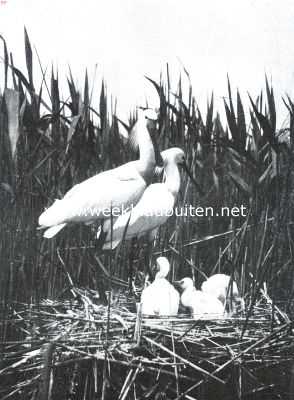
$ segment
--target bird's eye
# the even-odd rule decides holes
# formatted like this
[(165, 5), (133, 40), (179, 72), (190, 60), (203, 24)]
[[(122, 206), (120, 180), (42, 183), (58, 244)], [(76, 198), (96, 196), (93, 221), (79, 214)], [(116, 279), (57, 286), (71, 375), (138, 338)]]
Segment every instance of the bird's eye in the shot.
[(145, 115), (145, 119), (148, 119), (147, 115), (146, 117)]

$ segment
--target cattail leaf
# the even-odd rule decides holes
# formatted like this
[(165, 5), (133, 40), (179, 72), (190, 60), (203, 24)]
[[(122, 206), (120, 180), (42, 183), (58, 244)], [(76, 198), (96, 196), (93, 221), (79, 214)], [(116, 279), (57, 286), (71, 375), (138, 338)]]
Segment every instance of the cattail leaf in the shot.
[(212, 173), (214, 184), (217, 190), (219, 190), (220, 185), (219, 184), (219, 179), (215, 171), (214, 170), (213, 168)]
[(38, 96), (37, 96), (36, 100), (37, 112), (39, 116), (40, 114), (40, 110), (42, 99), (43, 88), (42, 84), (41, 84)]
[(78, 115), (80, 112), (80, 95), (75, 85), (70, 67), (69, 69), (69, 73), (70, 75), (68, 79), (67, 80), (68, 83), (71, 100), (71, 104), (69, 106), (73, 115)]
[(213, 129), (214, 122), (213, 118), (214, 104), (214, 97), (212, 92), (210, 103), (207, 104), (207, 108), (206, 125), (206, 132), (209, 137)]
[(260, 113), (258, 110), (251, 97), (249, 96), (250, 101), (254, 112), (261, 127), (268, 142), (271, 146), (277, 150), (278, 148), (278, 142), (275, 136), (275, 132), (272, 127), (270, 122), (267, 117)]
[(25, 110), (27, 104), (27, 100), (25, 97), (21, 105), (19, 113), (19, 119), (21, 123), (22, 123)]
[(100, 96), (99, 110), (100, 118), (101, 131), (106, 131), (107, 123), (107, 97), (106, 92), (105, 83), (106, 82), (102, 81)]
[(261, 114), (263, 111), (263, 92), (261, 91), (260, 95), (257, 99), (256, 105), (260, 112)]
[(162, 94), (162, 89), (160, 85), (152, 79), (146, 76), (144, 76), (148, 81), (152, 83), (156, 90), (160, 98), (161, 98)]
[(12, 186), (5, 182), (1, 182), (0, 185), (0, 187), (10, 195), (13, 201), (15, 198), (15, 194), (13, 189)]
[(126, 131), (127, 132), (121, 132), (119, 129), (119, 133), (121, 140), (122, 138), (125, 145), (128, 141), (130, 133), (132, 128), (127, 124), (116, 116), (114, 115), (113, 117), (115, 122), (116, 121), (119, 122)]
[(180, 114), (178, 110), (175, 106), (168, 102), (166, 104), (168, 108), (170, 108), (174, 114), (178, 116)]
[(10, 55), (10, 59), (11, 69), (13, 85), (15, 90), (19, 90), (18, 84), (16, 78), (14, 68), (13, 54), (11, 52)]
[(53, 66), (52, 68), (51, 77), (51, 95), (52, 109), (52, 113), (54, 116), (54, 117), (58, 116), (58, 115), (60, 111), (60, 99), (59, 88), (58, 75), (58, 71), (56, 74), (56, 78), (53, 70)]
[(204, 125), (203, 120), (203, 118), (200, 110), (198, 106), (197, 107), (198, 121), (199, 125), (202, 126)]
[(78, 115), (73, 117), (69, 128), (68, 130), (67, 139), (67, 144), (65, 152), (65, 154), (67, 154), (69, 147), (70, 142), (74, 133), (80, 118), (80, 115)]
[[(273, 169), (273, 165), (271, 162), (260, 177), (259, 176), (258, 183), (260, 185), (264, 183), (262, 182), (264, 182), (266, 178), (270, 176)], [(271, 177), (273, 177), (272, 175)]]
[(8, 52), (6, 42), (2, 35), (0, 35), (0, 39), (1, 39), (3, 43), (4, 59), (4, 91), (7, 88), (8, 72), (9, 61), (8, 56)]
[(271, 173), (271, 177), (272, 179), (276, 177), (278, 174), (277, 156), (276, 150), (272, 148), (271, 151), (271, 160), (272, 158), (271, 165), (272, 167), (270, 171)]
[(266, 88), (268, 105), (269, 109), (269, 113), (271, 124), (271, 126), (274, 132), (276, 129), (276, 113), (275, 102), (274, 97), (273, 88), (269, 86), (268, 80), (266, 75), (265, 80), (266, 78)]
[(239, 134), (240, 142), (240, 148), (244, 151), (245, 151), (246, 145), (247, 132), (246, 127), (246, 123), (244, 110), (239, 91), (237, 91), (237, 118)]
[(252, 127), (251, 132), (252, 136), (251, 137), (251, 141), (250, 143), (251, 147), (250, 147), (253, 158), (257, 161), (258, 161), (259, 148), (259, 144), (261, 136), (260, 127), (259, 129), (258, 123), (251, 109), (250, 112), (250, 118)]
[(242, 164), (242, 162), (240, 154), (232, 148), (228, 147), (227, 150), (229, 156), (228, 158), (232, 164), (234, 166), (239, 170), (241, 168)]
[(6, 89), (4, 93), (8, 119), (8, 132), (10, 141), (11, 151), (12, 158), (14, 158), (17, 144), (19, 136), (19, 92), (11, 89)]
[[(188, 124), (190, 120), (190, 116), (189, 109), (185, 103), (184, 102), (181, 95), (178, 95), (174, 93), (173, 94), (178, 101), (180, 106), (180, 110), (182, 108), (184, 111), (185, 118), (187, 123)], [(178, 112), (177, 116), (180, 118), (182, 114), (180, 113), (182, 112)]]
[(26, 28), (24, 28), (25, 44), (25, 49), (26, 63), (28, 74), (31, 91), (32, 89), (34, 92), (33, 77), (33, 59), (32, 50), (28, 34)]
[(152, 79), (146, 76), (146, 75), (144, 76), (149, 82), (153, 83), (152, 84), (155, 88), (158, 94), (160, 102), (160, 114), (163, 118), (166, 114), (166, 102), (165, 97), (164, 90), (162, 85), (160, 85)]
[(239, 136), (237, 131), (237, 127), (235, 118), (234, 113), (232, 113), (227, 103), (224, 98), (224, 103), (227, 120), (228, 124), (232, 137), (234, 143), (238, 145), (239, 141)]
[(294, 107), (294, 105), (289, 96), (290, 95), (286, 95), (286, 96), (288, 103), (286, 102), (285, 98), (282, 98), (282, 100), (284, 104), (288, 110), (290, 114), (293, 113)]
[(217, 146), (219, 142), (218, 141), (223, 139), (226, 137), (226, 133), (221, 122), (220, 116), (218, 112), (217, 112), (216, 116), (214, 120), (214, 127), (215, 135), (217, 142)]
[(20, 82), (24, 85), (29, 92), (31, 92), (31, 88), (30, 84), (20, 70), (15, 67), (14, 66), (13, 70), (15, 74), (18, 78)]
[(234, 140), (237, 145), (239, 144), (239, 134), (236, 121), (236, 115), (234, 109), (233, 101), (232, 96), (230, 83), (229, 76), (227, 76), (227, 81), (229, 98), (230, 112), (230, 117), (229, 126)]
[(88, 76), (87, 69), (85, 75), (84, 92), (84, 104), (86, 109), (89, 109), (90, 105), (89, 91), (89, 87)]
[(228, 173), (235, 185), (245, 193), (245, 194), (250, 195), (251, 195), (252, 191), (251, 187), (246, 183), (244, 179), (240, 176), (231, 171), (228, 171)]

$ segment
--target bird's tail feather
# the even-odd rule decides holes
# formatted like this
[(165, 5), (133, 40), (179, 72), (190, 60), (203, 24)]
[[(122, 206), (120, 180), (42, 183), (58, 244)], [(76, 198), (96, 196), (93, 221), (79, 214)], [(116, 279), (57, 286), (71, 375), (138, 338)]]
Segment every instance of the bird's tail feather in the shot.
[(49, 239), (53, 237), (62, 229), (66, 226), (66, 223), (64, 223), (51, 227), (44, 232), (43, 237)]
[(121, 239), (116, 239), (118, 240), (113, 240), (105, 243), (103, 246), (103, 250), (112, 250), (116, 249), (116, 248), (119, 244), (121, 241)]

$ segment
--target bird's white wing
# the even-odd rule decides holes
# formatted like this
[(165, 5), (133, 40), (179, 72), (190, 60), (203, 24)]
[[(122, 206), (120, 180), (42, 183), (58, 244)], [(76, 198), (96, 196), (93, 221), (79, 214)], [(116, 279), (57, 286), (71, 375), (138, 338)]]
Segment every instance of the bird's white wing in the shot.
[(164, 280), (164, 284), (162, 288), (161, 300), (159, 304), (160, 308), (159, 314), (162, 315), (176, 315), (178, 314), (179, 302), (180, 299), (178, 291), (165, 279)]
[(70, 198), (75, 195), (79, 195), (81, 193), (85, 190), (89, 190), (100, 185), (104, 182), (108, 182), (114, 184), (118, 181), (127, 181), (140, 180), (140, 176), (137, 171), (136, 168), (137, 161), (132, 161), (122, 165), (113, 169), (101, 172), (95, 176), (91, 177), (80, 183), (72, 187), (65, 195), (63, 199)]
[(46, 230), (42, 236), (48, 239), (49, 239), (53, 237), (62, 229), (67, 225), (64, 222), (63, 224), (57, 225), (54, 226), (47, 229)]
[[(227, 294), (228, 289), (231, 277), (229, 275), (221, 274), (215, 274), (210, 277), (205, 281), (203, 283), (201, 287), (202, 291), (216, 296), (220, 298), (224, 301)], [(233, 281), (232, 284), (232, 293), (234, 296), (238, 296), (239, 292), (235, 281)]]
[[(112, 240), (116, 242), (123, 239), (124, 233), (126, 240), (137, 236), (141, 236), (150, 231), (151, 231), (165, 223), (168, 218), (173, 214), (173, 210), (175, 199), (173, 195), (169, 192), (164, 184), (157, 183), (151, 185), (145, 190), (143, 195), (136, 206), (131, 211), (120, 216), (114, 223), (112, 231)], [(109, 248), (110, 242), (105, 242), (104, 249)], [(107, 230), (111, 230), (109, 226)]]
[(171, 284), (165, 279), (156, 279), (151, 285), (144, 289), (141, 296), (142, 312), (144, 314), (166, 316), (177, 315), (179, 306), (179, 294)]
[(128, 208), (136, 204), (142, 195), (146, 187), (145, 181), (134, 171), (129, 168), (122, 168), (118, 170), (113, 170), (97, 175), (73, 187), (65, 196), (62, 200), (58, 200), (41, 215), (38, 222), (42, 226), (51, 226), (60, 224), (66, 222), (82, 222), (86, 223), (98, 219), (105, 219), (110, 218), (111, 210), (114, 216), (118, 216)]
[(143, 290), (141, 296), (141, 304), (142, 306), (141, 311), (143, 315), (154, 315), (155, 313), (155, 307), (156, 305), (154, 301), (154, 281), (153, 284), (150, 285)]
[(221, 302), (215, 297), (201, 291), (196, 290), (191, 297), (189, 307), (193, 314), (194, 318), (220, 318), (224, 312), (224, 308)]

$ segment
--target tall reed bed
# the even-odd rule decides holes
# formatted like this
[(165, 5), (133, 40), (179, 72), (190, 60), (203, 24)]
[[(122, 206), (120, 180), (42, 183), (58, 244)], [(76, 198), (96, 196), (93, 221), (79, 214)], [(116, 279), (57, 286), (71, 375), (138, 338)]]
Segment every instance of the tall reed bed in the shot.
[[(123, 128), (114, 108), (109, 108), (110, 101), (103, 81), (99, 93), (92, 93), (86, 73), (82, 94), (77, 88), (71, 73), (67, 79), (69, 98), (62, 99), (60, 93), (60, 78), (57, 73), (44, 71), (41, 62), (34, 53), (28, 36), (25, 30), (26, 71), (18, 70), (2, 36), (4, 74), (1, 78), (0, 113), (0, 184), (1, 218), (0, 233), (1, 259), (0, 296), (3, 304), (63, 296), (72, 284), (97, 289), (102, 293), (109, 288), (109, 277), (113, 278), (113, 287), (127, 282), (131, 272), (138, 277), (152, 257), (164, 251), (172, 261), (174, 278), (193, 274), (199, 285), (206, 275), (219, 271), (235, 274), (241, 284), (243, 294), (247, 295), (249, 307), (253, 304), (265, 281), (273, 299), (287, 299), (290, 306), (293, 295), (293, 243), (292, 236), (294, 103), (286, 95), (284, 101), (289, 113), (289, 126), (281, 131), (276, 127), (276, 109), (273, 89), (266, 78), (265, 89), (257, 99), (250, 98), (249, 118), (245, 116), (244, 106), (239, 93), (232, 90), (228, 78), (228, 93), (224, 101), (226, 124), (222, 124), (214, 105), (214, 98), (209, 99), (206, 110), (199, 110), (191, 84), (187, 93), (183, 91), (182, 79), (190, 80), (186, 70), (180, 78), (176, 93), (172, 92), (168, 67), (159, 82), (147, 78), (157, 91), (160, 101), (160, 127), (158, 139), (161, 150), (176, 145), (184, 149), (190, 167), (200, 186), (195, 188), (184, 174), (182, 187), (178, 205), (209, 206), (214, 208), (240, 206), (246, 207), (246, 216), (232, 217), (173, 217), (161, 229), (158, 237), (151, 250), (147, 246), (145, 239), (124, 243), (121, 249), (113, 254), (98, 252), (95, 248), (95, 229), (83, 226), (69, 227), (53, 240), (47, 241), (36, 228), (39, 214), (75, 184), (103, 170), (112, 168), (136, 157), (128, 148), (120, 131), (131, 126), (134, 119), (134, 112)], [(34, 72), (39, 67), (43, 77), (40, 87), (35, 87)], [(91, 108), (92, 95), (100, 97), (99, 110)]]

